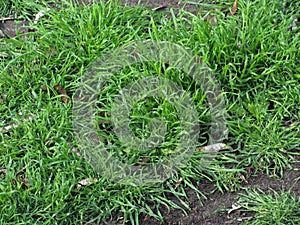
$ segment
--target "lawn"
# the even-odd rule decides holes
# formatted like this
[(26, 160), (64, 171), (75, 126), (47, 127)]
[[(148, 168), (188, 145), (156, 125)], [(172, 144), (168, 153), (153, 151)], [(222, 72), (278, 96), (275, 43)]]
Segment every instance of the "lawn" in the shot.
[[(299, 2), (290, 0), (276, 1), (261, 1), (239, 0), (237, 6), (230, 0), (213, 3), (209, 1), (192, 2), (197, 12), (151, 9), (141, 5), (137, 7), (121, 6), (117, 1), (99, 2), (92, 4), (76, 4), (71, 1), (39, 1), (1, 0), (0, 10), (0, 149), (0, 224), (91, 224), (221, 224), (229, 221), (228, 214), (232, 224), (299, 224), (300, 192), (299, 184), (300, 136), (300, 63)], [(209, 205), (214, 196), (219, 196), (220, 200), (216, 209), (208, 212), (214, 216), (214, 221), (206, 221), (202, 210)], [(283, 181), (283, 186), (255, 185), (251, 183), (267, 181)], [(197, 65), (204, 69), (206, 77), (197, 80), (194, 71), (199, 72)], [(231, 192), (234, 196), (229, 205), (222, 203), (222, 198)], [(286, 174), (294, 178), (285, 183)], [(169, 162), (160, 168), (161, 162)], [(15, 26), (24, 28), (14, 31)]]

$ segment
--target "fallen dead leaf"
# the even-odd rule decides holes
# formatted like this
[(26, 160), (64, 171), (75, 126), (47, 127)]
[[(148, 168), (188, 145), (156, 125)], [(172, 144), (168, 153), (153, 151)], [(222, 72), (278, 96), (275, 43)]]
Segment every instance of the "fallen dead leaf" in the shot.
[[(242, 208), (242, 206), (234, 204), (232, 204), (232, 208), (228, 210), (228, 214), (232, 213), (232, 212), (237, 210), (241, 208)], [(237, 203), (241, 203), (243, 201), (239, 200), (238, 201)]]
[(176, 183), (174, 189), (177, 189), (179, 185), (180, 185), (183, 180), (181, 176), (178, 181)]
[(25, 178), (21, 178), (20, 176), (19, 180), (21, 183), (21, 188), (24, 190), (29, 188), (29, 184), (27, 183), (29, 183), (29, 179)]
[[(4, 127), (0, 127), (0, 133), (8, 131), (12, 129), (12, 128), (16, 128), (20, 126), (19, 125), (18, 123), (15, 123), (8, 125)], [(32, 116), (37, 117), (33, 115), (29, 115), (31, 116), (27, 116), (24, 120), (23, 118), (21, 121), (22, 122), (32, 121), (33, 118), (34, 117)], [(18, 115), (22, 116), (22, 112), (18, 112)]]
[(145, 223), (148, 219), (149, 221), (150, 216), (148, 215), (146, 215), (143, 220)]
[[(36, 15), (34, 20), (34, 24), (38, 24), (37, 23), (40, 19), (42, 17), (45, 15), (44, 12), (45, 11), (39, 11)], [(46, 11), (49, 11), (51, 9), (47, 8)]]
[(60, 96), (61, 95), (62, 95), (61, 100), (65, 103), (67, 104), (69, 100), (67, 97), (67, 93), (63, 87), (60, 85), (58, 84), (54, 86), (54, 88)]
[(166, 5), (161, 5), (152, 9), (154, 11), (159, 11), (157, 12), (164, 10), (168, 8), (168, 6)]
[[(141, 163), (145, 163), (149, 162), (150, 158), (144, 158), (140, 160)], [(136, 168), (134, 169), (138, 169), (142, 167), (144, 165), (140, 164), (136, 164), (134, 167)]]
[(16, 20), (19, 18), (9, 17), (2, 17), (1, 16), (0, 21), (4, 22), (2, 21), (12, 20)]
[(248, 183), (248, 181), (243, 174), (240, 174), (240, 176), (241, 180), (245, 182), (247, 185)]
[(72, 143), (67, 143), (69, 148), (78, 156), (81, 156), (80, 152), (72, 145), (70, 144)]
[(2, 175), (6, 176), (7, 170), (5, 169), (1, 169), (0, 172), (0, 174), (4, 174)]
[(232, 148), (223, 143), (215, 143), (217, 144), (207, 145), (209, 146), (204, 146), (199, 148), (200, 151), (216, 151), (228, 149), (230, 149)]
[(241, 48), (242, 44), (241, 40), (240, 42), (239, 40), (237, 44), (238, 48)]
[(289, 127), (293, 127), (299, 123), (299, 121), (295, 120), (297, 121), (295, 121), (292, 123), (287, 126)]
[(237, 11), (238, 9), (238, 0), (235, 0), (233, 4), (233, 7), (232, 7), (230, 12), (227, 14), (230, 16), (234, 15)]
[(82, 186), (86, 186), (91, 184), (99, 182), (98, 181), (98, 180), (97, 178), (89, 179), (91, 178), (88, 178), (84, 179), (78, 182), (77, 186), (76, 184), (76, 189), (78, 189)]
[(216, 16), (212, 15), (209, 15), (205, 17), (204, 20), (205, 21), (209, 21), (212, 26), (215, 26), (217, 24), (217, 20)]
[(16, 185), (19, 183), (21, 184), (21, 188), (24, 190), (29, 188), (28, 181), (29, 183), (29, 179), (20, 177), (17, 177), (17, 179), (12, 180), (13, 184)]
[(2, 100), (2, 101), (7, 99), (8, 95), (6, 94), (0, 94), (0, 100)]
[(45, 92), (47, 92), (45, 93), (49, 92), (49, 88), (45, 85), (41, 85), (41, 89)]
[(15, 128), (19, 126), (18, 124), (14, 124), (10, 125), (3, 127), (0, 128), (0, 133), (11, 130), (13, 128)]
[(297, 18), (295, 19), (294, 20), (292, 24), (292, 31), (298, 30), (296, 29), (298, 28), (297, 24), (299, 21), (300, 23), (299, 18)]
[[(0, 28), (0, 38), (5, 38), (6, 36)], [(0, 54), (0, 57), (5, 58), (3, 57), (7, 57), (7, 55), (5, 54)]]

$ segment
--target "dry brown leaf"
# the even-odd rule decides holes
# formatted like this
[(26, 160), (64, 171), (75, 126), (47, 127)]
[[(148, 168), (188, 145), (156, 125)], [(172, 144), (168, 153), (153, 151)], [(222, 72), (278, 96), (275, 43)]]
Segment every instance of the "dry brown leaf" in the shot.
[(174, 189), (177, 189), (179, 185), (180, 185), (183, 180), (181, 177), (180, 177), (178, 181), (176, 183)]
[[(13, 124), (5, 126), (6, 127), (0, 127), (0, 133), (8, 131), (12, 129), (12, 128), (16, 128), (20, 126), (18, 125), (20, 124), (14, 123)], [(21, 122), (23, 122), (32, 121), (33, 117), (31, 116), (27, 116), (26, 118), (21, 120)], [(22, 116), (22, 112), (18, 112), (19, 115)]]
[[(228, 214), (232, 213), (232, 212), (237, 210), (243, 207), (238, 204), (232, 204), (232, 208), (228, 210), (227, 214), (228, 212)], [(243, 200), (238, 200), (237, 203), (241, 203), (242, 201)]]
[[(144, 158), (140, 160), (141, 163), (145, 163), (149, 162), (150, 158)], [(138, 169), (142, 167), (144, 165), (140, 164), (136, 164), (134, 167), (136, 168), (134, 169)]]
[(227, 14), (230, 16), (234, 15), (237, 11), (238, 9), (238, 0), (235, 0), (233, 4), (233, 7), (232, 7), (230, 12)]
[(69, 148), (78, 156), (81, 156), (80, 152), (72, 145), (70, 144), (72, 143), (67, 143)]
[(47, 86), (46, 85), (42, 85), (40, 86), (43, 91), (47, 93), (48, 91), (49, 93), (49, 90)]
[(97, 178), (89, 179), (91, 178), (88, 178), (84, 179), (78, 182), (77, 186), (76, 184), (76, 189), (78, 189), (82, 186), (86, 186), (91, 184), (99, 182), (98, 181), (98, 180)]
[[(45, 15), (44, 12), (45, 11), (39, 11), (36, 15), (34, 20), (34, 24), (38, 24), (37, 23), (40, 19), (42, 17)], [(46, 11), (49, 11), (50, 9), (51, 8), (47, 8)]]
[(196, 60), (198, 63), (202, 63), (203, 62), (203, 58), (201, 57), (197, 57)]
[(240, 174), (240, 176), (241, 180), (245, 182), (247, 185), (248, 183), (248, 181), (243, 174)]
[(230, 147), (225, 145), (227, 144), (221, 143), (215, 143), (217, 144), (207, 145), (209, 146), (204, 146), (199, 148), (200, 151), (216, 151), (228, 149), (232, 148)]
[(63, 87), (60, 85), (58, 84), (54, 86), (54, 88), (60, 96), (61, 95), (62, 95), (61, 100), (65, 103), (67, 104), (69, 100), (67, 97), (67, 93)]
[(9, 20), (16, 20), (19, 18), (9, 17), (1, 17), (0, 20), (1, 22)]
[(13, 184), (16, 185), (19, 183), (21, 184), (21, 188), (24, 190), (29, 188), (28, 181), (29, 183), (29, 179), (20, 177), (17, 177), (17, 179), (12, 180)]
[(294, 20), (292, 24), (292, 31), (298, 30), (296, 29), (298, 28), (297, 24), (299, 21), (300, 23), (299, 18), (297, 18), (295, 19)]
[(21, 188), (24, 190), (29, 188), (28, 182), (29, 184), (29, 179), (23, 178), (20, 177), (19, 180), (21, 183)]
[(168, 6), (166, 5), (161, 5), (152, 9), (154, 11), (159, 11), (157, 12), (162, 11), (168, 8)]
[(2, 175), (6, 176), (7, 170), (5, 169), (1, 169), (0, 172), (0, 174), (4, 174)]
[(297, 120), (292, 123), (287, 126), (289, 127), (293, 127), (299, 123)]
[(216, 16), (212, 15), (207, 15), (209, 16), (205, 17), (204, 21), (209, 21), (212, 26), (215, 26), (217, 24), (217, 20)]
[[(0, 38), (5, 38), (6, 36), (0, 28)], [(3, 58), (8, 56), (6, 55), (8, 54), (0, 54), (0, 57), (4, 57)]]
[(0, 94), (0, 102), (1, 102), (7, 99), (8, 95), (6, 94)]
[(0, 128), (0, 133), (11, 130), (12, 128), (16, 128), (20, 125), (16, 124), (11, 124), (13, 125), (10, 125), (3, 127)]
[(146, 215), (143, 220), (145, 223), (148, 219), (149, 221), (150, 216), (148, 215)]
[(238, 48), (241, 48), (242, 44), (241, 40), (240, 42), (239, 40), (237, 44)]

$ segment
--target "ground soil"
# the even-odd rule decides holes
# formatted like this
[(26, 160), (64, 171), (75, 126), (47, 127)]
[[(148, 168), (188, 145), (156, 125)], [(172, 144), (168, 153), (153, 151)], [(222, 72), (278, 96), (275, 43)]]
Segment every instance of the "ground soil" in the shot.
[(228, 224), (237, 225), (242, 223), (248, 217), (252, 214), (242, 212), (242, 209), (228, 213), (233, 204), (237, 203), (239, 199), (239, 194), (245, 194), (245, 189), (248, 188), (260, 189), (266, 193), (271, 194), (273, 189), (278, 192), (291, 190), (291, 193), (297, 196), (300, 196), (300, 162), (293, 164), (293, 168), (299, 169), (295, 170), (286, 171), (283, 178), (279, 179), (269, 177), (265, 174), (261, 173), (252, 174), (248, 180), (248, 183), (244, 185), (239, 191), (233, 192), (227, 192), (223, 194), (221, 192), (217, 191), (211, 194), (209, 193), (215, 189), (215, 184), (205, 181), (199, 185), (198, 189), (207, 194), (207, 199), (202, 201), (202, 206), (192, 190), (188, 191), (190, 198), (189, 200), (191, 209), (187, 217), (179, 210), (172, 210), (169, 212), (165, 211), (163, 215), (165, 215), (165, 221), (161, 223), (151, 218), (147, 218), (139, 223), (143, 225), (213, 225)]
[[(173, 10), (174, 8), (175, 13), (177, 13), (179, 9), (183, 8), (188, 11), (195, 13), (198, 9), (196, 5), (195, 4), (187, 3), (182, 2), (184, 1), (176, 0), (163, 0), (165, 1), (157, 0), (123, 0), (122, 4), (124, 5), (131, 6), (136, 6), (139, 4), (144, 5), (152, 9), (161, 8), (162, 11), (166, 11), (172, 8)], [(199, 0), (191, 0), (188, 2), (199, 2)]]
[[(198, 188), (200, 190), (207, 196), (207, 199), (203, 199), (201, 205), (193, 190), (187, 190), (191, 210), (188, 211), (188, 215), (184, 215), (183, 211), (174, 209), (169, 212), (162, 207), (161, 211), (165, 218), (162, 223), (154, 219), (147, 216), (142, 216), (140, 220), (140, 225), (202, 225), (241, 224), (249, 214), (243, 213), (242, 210), (238, 210), (228, 213), (228, 210), (238, 201), (240, 193), (245, 193), (244, 188), (258, 188), (268, 193), (272, 193), (271, 190), (280, 191), (284, 190), (285, 191), (291, 189), (291, 193), (297, 196), (300, 196), (300, 162), (293, 164), (293, 167), (297, 169), (295, 170), (286, 171), (282, 179), (271, 178), (266, 175), (261, 173), (249, 174), (247, 181), (239, 191), (222, 193), (218, 191), (211, 192), (216, 189), (215, 184), (205, 181), (200, 184)], [(177, 12), (181, 7), (192, 12), (197, 12), (197, 7), (192, 4), (185, 4), (178, 0), (124, 0), (121, 5), (136, 6), (139, 4), (145, 5), (152, 9), (159, 7), (161, 7), (162, 12), (172, 8)], [(17, 21), (13, 19), (0, 19), (0, 38), (14, 37), (17, 29), (21, 33), (28, 32), (28, 29), (23, 27), (28, 23), (23, 20)], [(73, 0), (77, 2), (92, 2), (89, 0)], [(176, 202), (175, 197), (170, 196), (170, 198)], [(190, 0), (190, 2), (197, 2), (197, 0)], [(300, 161), (300, 157), (298, 157), (298, 161)]]

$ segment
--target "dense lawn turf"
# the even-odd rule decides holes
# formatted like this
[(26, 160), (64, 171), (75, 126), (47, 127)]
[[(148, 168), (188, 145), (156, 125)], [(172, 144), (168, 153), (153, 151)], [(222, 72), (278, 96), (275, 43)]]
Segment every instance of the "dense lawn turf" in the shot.
[[(196, 185), (205, 179), (213, 181), (218, 192), (234, 191), (240, 188), (248, 168), (264, 172), (271, 176), (281, 177), (286, 169), (290, 169), (300, 147), (300, 68), (300, 52), (299, 29), (295, 21), (299, 8), (294, 1), (258, 1), (239, 0), (237, 13), (228, 16), (233, 1), (222, 2), (216, 9), (225, 6), (225, 10), (213, 10), (209, 3), (199, 4), (200, 14), (195, 15), (182, 10), (176, 16), (172, 11), (167, 19), (165, 14), (142, 7), (133, 8), (120, 6), (116, 3), (99, 3), (86, 6), (79, 6), (66, 2), (53, 3), (28, 1), (4, 0), (1, 6), (2, 17), (9, 15), (30, 19), (29, 32), (0, 40), (0, 196), (0, 224), (85, 224), (118, 218), (125, 223), (138, 224), (140, 215), (148, 215), (162, 221), (164, 215), (160, 214), (160, 206), (188, 210), (186, 188), (193, 188), (201, 201), (202, 194)], [(72, 107), (73, 97), (82, 76), (92, 62), (104, 53), (131, 42), (146, 39), (176, 43), (190, 50), (210, 67), (219, 81), (226, 101), (228, 137), (224, 142), (228, 147), (220, 152), (210, 165), (203, 169), (200, 165), (201, 151), (196, 151), (184, 168), (179, 168), (172, 178), (158, 185), (135, 187), (114, 183), (97, 173), (75, 150), (77, 146), (72, 129)], [(98, 102), (105, 104), (105, 111), (109, 112), (116, 87), (125, 86), (141, 76), (157, 74), (173, 80), (189, 92), (197, 107), (199, 118), (204, 128), (199, 147), (207, 145), (207, 124), (209, 120), (209, 112), (205, 96), (193, 83), (190, 78), (173, 69), (164, 68), (165, 64), (155, 62), (126, 68), (112, 77)], [(241, 202), (243, 209), (256, 213), (250, 218), (252, 224), (299, 224), (299, 196), (294, 196), (290, 193), (275, 193), (271, 195), (250, 189)], [(173, 128), (160, 152), (153, 150), (149, 156), (134, 151), (118, 148), (113, 153), (122, 160), (132, 163), (148, 157), (154, 161), (158, 157), (166, 157), (176, 147), (178, 120), (170, 104), (153, 98), (149, 98), (132, 112), (137, 124), (131, 125), (136, 135), (141, 135), (141, 128), (153, 114), (153, 109), (158, 116), (167, 120), (168, 126)], [(116, 141), (116, 137), (102, 127), (99, 132), (109, 140)], [(45, 15), (34, 24), (35, 15), (41, 10)], [(78, 187), (79, 182), (88, 178), (94, 182)], [(209, 14), (214, 16), (216, 24), (204, 18)], [(169, 199), (170, 193), (178, 198), (177, 204)], [(62, 99), (63, 89), (67, 92), (67, 96)], [(103, 114), (101, 120), (110, 120)]]

